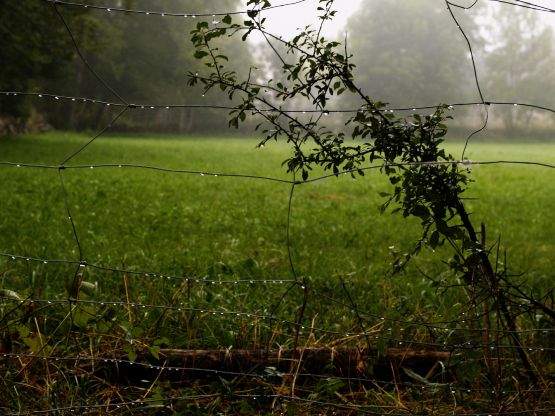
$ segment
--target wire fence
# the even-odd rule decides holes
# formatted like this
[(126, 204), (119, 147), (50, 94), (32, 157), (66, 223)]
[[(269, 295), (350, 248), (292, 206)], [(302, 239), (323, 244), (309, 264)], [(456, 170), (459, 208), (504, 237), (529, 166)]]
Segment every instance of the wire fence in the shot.
[[(299, 179), (128, 163), (71, 164), (88, 146), (103, 146), (97, 141), (128, 112), (173, 110), (183, 108), (234, 110), (235, 106), (177, 105), (153, 105), (128, 102), (96, 73), (86, 60), (63, 14), (63, 7), (93, 8), (108, 13), (124, 13), (130, 20), (136, 15), (173, 18), (212, 18), (249, 12), (233, 11), (168, 13), (53, 0), (45, 0), (44, 7), (55, 7), (82, 62), (118, 100), (112, 102), (83, 97), (20, 91), (0, 92), (16, 100), (24, 96), (39, 100), (78, 102), (115, 108), (113, 119), (85, 142), (53, 164), (29, 163), (17, 160), (0, 161), (0, 168), (9, 172), (57, 172), (59, 187), (58, 202), (62, 203), (75, 246), (65, 259), (28, 255), (24, 246), (20, 252), (0, 252), (2, 268), (0, 367), (3, 373), (0, 410), (4, 415), (85, 413), (142, 414), (256, 413), (383, 414), (393, 415), (424, 414), (479, 415), (553, 414), (555, 345), (554, 326), (527, 319), (519, 328), (508, 328), (499, 323), (491, 293), (479, 294), (476, 303), (462, 306), (455, 317), (402, 311), (394, 315), (359, 306), (361, 298), (342, 281), (331, 290), (328, 285), (301, 278), (291, 251), (294, 240), (292, 229), (296, 189), (338, 177), (334, 174), (323, 174), (305, 181)], [(95, 172), (140, 172), (263, 182), (288, 188), (281, 260), (288, 263), (289, 275), (278, 278), (246, 273), (244, 277), (222, 272), (212, 277), (147, 270), (93, 261), (83, 248), (88, 232), (77, 224), (81, 210), (66, 182), (69, 172), (91, 169)], [(452, 18), (466, 40), (472, 59), (479, 101), (449, 104), (449, 108), (480, 106), (486, 114), (482, 127), (468, 136), (460, 161), (440, 162), (468, 168), (480, 165), (515, 165), (553, 169), (555, 164), (523, 160), (468, 161), (465, 155), (474, 135), (487, 128), (489, 106), (521, 106), (555, 114), (555, 109), (527, 103), (485, 101), (470, 41), (458, 19), (456, 9), (474, 8), (445, 1)], [(51, 267), (50, 280), (41, 284), (60, 287), (57, 276), (71, 274), (73, 284), (58, 296), (41, 297), (39, 292), (23, 297), (10, 279), (10, 269), (22, 270), (33, 276)], [(86, 297), (87, 290), (96, 291), (83, 277), (92, 271), (122, 283), (120, 290)], [(541, 377), (530, 384), (517, 377), (519, 352), (524, 351)], [(488, 0), (551, 14), (550, 8), (528, 2)], [(400, 163), (366, 166), (343, 174), (420, 164)], [(387, 108), (384, 112), (419, 112), (436, 107)], [(514, 290), (531, 311), (537, 311), (525, 293)], [(291, 109), (287, 113), (322, 113), (322, 109)], [(360, 109), (338, 109), (326, 113), (356, 113)], [(340, 311), (325, 317), (331, 304)], [(521, 343), (516, 346), (510, 334), (519, 334)], [(174, 341), (167, 340), (171, 331), (181, 334)], [(94, 322), (95, 331), (81, 330)], [(305, 0), (274, 6), (289, 7)], [(83, 187), (93, 189), (94, 185), (82, 183)]]

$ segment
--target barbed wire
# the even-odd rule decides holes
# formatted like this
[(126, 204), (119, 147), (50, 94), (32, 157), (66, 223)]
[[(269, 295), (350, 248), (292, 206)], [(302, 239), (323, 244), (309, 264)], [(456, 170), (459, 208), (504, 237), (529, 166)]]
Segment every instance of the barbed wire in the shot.
[[(171, 311), (197, 313), (213, 316), (241, 318), (253, 318), (295, 327), (299, 326), (302, 331), (316, 332), (324, 334), (358, 338), (370, 337), (375, 340), (386, 340), (397, 346), (412, 346), (436, 348), (446, 351), (468, 350), (488, 348), (492, 350), (502, 350), (513, 349), (514, 345), (487, 343), (468, 341), (451, 344), (444, 342), (428, 342), (382, 335), (375, 332), (340, 331), (323, 328), (312, 325), (301, 325), (297, 322), (271, 315), (241, 311), (217, 310), (208, 308), (167, 305), (148, 304), (137, 302), (77, 299), (73, 298), (65, 299), (30, 299), (26, 300), (5, 296), (0, 296), (0, 300), (15, 303), (21, 305), (27, 304), (60, 305), (64, 306), (83, 305), (109, 306), (126, 308), (147, 309), (161, 309)], [(374, 316), (377, 323), (387, 321), (395, 323), (403, 323), (410, 327), (422, 327), (439, 330), (449, 333), (454, 332), (475, 332), (484, 333), (485, 329), (475, 329), (444, 327), (434, 326), (434, 323), (411, 322), (385, 317)], [(541, 329), (522, 331), (506, 331), (491, 329), (490, 333), (524, 333), (539, 332), (547, 334), (554, 331), (547, 329)], [(555, 351), (555, 348), (521, 345), (530, 352), (536, 351), (545, 352)], [(483, 316), (479, 316), (450, 322), (463, 324), (483, 318)], [(391, 332), (391, 327), (386, 330)]]
[(193, 284), (210, 285), (223, 285), (246, 284), (262, 283), (275, 284), (298, 284), (296, 280), (280, 279), (262, 279), (258, 278), (244, 279), (221, 280), (191, 277), (164, 274), (159, 272), (141, 271), (104, 266), (85, 261), (61, 259), (42, 259), (6, 253), (0, 253), (0, 257), (8, 258), (12, 260), (22, 260), (28, 262), (33, 262), (45, 265), (50, 264), (60, 264), (77, 265), (83, 268), (88, 267), (109, 272), (115, 272), (132, 276), (173, 280), (178, 280)]
[[(451, 382), (431, 383), (430, 384), (404, 381), (383, 381), (372, 378), (357, 377), (353, 376), (348, 377), (335, 374), (329, 375), (301, 372), (292, 373), (287, 371), (280, 371), (274, 367), (267, 367), (248, 372), (234, 371), (222, 369), (213, 369), (201, 367), (166, 365), (161, 365), (140, 361), (132, 361), (127, 359), (110, 357), (99, 357), (77, 356), (73, 357), (35, 354), (20, 354), (10, 353), (8, 354), (0, 354), (3, 358), (35, 360), (62, 362), (73, 362), (76, 369), (80, 369), (79, 365), (87, 363), (97, 363), (119, 365), (125, 365), (136, 368), (141, 368), (158, 372), (162, 371), (178, 373), (203, 373), (207, 376), (217, 376), (232, 377), (239, 376), (263, 380), (271, 380), (277, 378), (284, 378), (295, 376), (304, 378), (327, 379), (331, 377), (335, 380), (360, 383), (373, 384), (386, 387), (402, 387), (434, 390), (442, 388), (453, 393), (458, 392), (467, 394), (478, 393), (485, 393), (506, 395), (519, 393), (523, 391), (513, 389), (483, 388), (473, 388), (458, 386)], [(233, 356), (234, 350), (230, 348), (218, 351), (229, 357)], [(536, 393), (545, 391), (545, 389), (527, 389), (526, 393)], [(284, 358), (283, 362), (300, 359), (301, 350), (297, 358)], [(146, 384), (152, 381), (144, 378)], [(205, 350), (197, 350), (200, 355)], [(290, 398), (292, 396), (283, 396)]]
[[(221, 394), (192, 394), (150, 399), (138, 399), (135, 401), (125, 401), (112, 403), (98, 404), (76, 405), (53, 408), (28, 412), (4, 413), (8, 416), (57, 413), (61, 412), (96, 409), (118, 409), (125, 407), (138, 411), (142, 409), (151, 408), (151, 405), (159, 405), (163, 403), (167, 405), (186, 400), (216, 399), (222, 396)], [(278, 400), (280, 405), (287, 403), (303, 403), (323, 407), (353, 411), (363, 414), (378, 415), (382, 416), (385, 409), (392, 409), (386, 413), (392, 416), (406, 416), (406, 413), (393, 413), (390, 411), (398, 408), (396, 406), (378, 405), (373, 405), (339, 404), (334, 402), (312, 399), (304, 397), (283, 395), (284, 394), (258, 394), (232, 393), (228, 394), (229, 398), (238, 398), (246, 400), (259, 401)], [(508, 411), (495, 411), (483, 412), (461, 413), (454, 411), (450, 415), (457, 416), (480, 416), (537, 414), (537, 412), (553, 412), (555, 407), (530, 410)], [(454, 394), (457, 392), (450, 389), (450, 393)]]
[[(101, 266), (81, 261), (54, 259), (41, 259), (15, 255), (7, 253), (0, 253), (0, 257), (4, 257), (13, 260), (31, 261), (45, 265), (50, 264), (62, 264), (77, 265), (83, 268), (89, 267), (105, 271), (115, 272), (128, 275), (155, 279), (180, 280), (187, 283), (213, 287), (245, 284), (250, 285), (259, 284), (276, 285), (295, 285), (304, 290), (303, 283), (297, 280), (277, 279), (216, 279), (196, 278), (133, 270)], [(445, 321), (431, 321), (421, 322), (392, 318), (361, 310), (324, 294), (313, 288), (314, 293), (328, 300), (380, 321), (390, 322), (412, 326), (420, 326), (432, 329), (457, 332), (483, 332), (483, 329), (475, 328), (468, 328), (446, 327), (447, 324), (464, 323), (481, 319), (484, 315)], [(109, 304), (123, 306), (163, 308), (167, 305), (145, 305), (119, 301), (115, 302), (87, 300), (82, 302), (103, 306)], [(503, 333), (518, 332), (516, 333), (539, 332), (545, 333), (554, 332), (555, 328), (538, 328), (536, 329), (524, 329), (516, 331), (489, 329), (492, 334), (498, 332)], [(24, 300), (6, 297), (6, 299), (21, 303), (28, 303), (39, 302), (48, 303), (47, 300), (28, 299)], [(173, 307), (169, 309), (183, 310), (183, 307)], [(274, 319), (273, 315), (265, 316), (265, 318)], [(62, 303), (68, 300), (61, 300), (53, 303)], [(69, 300), (73, 303), (79, 302), (76, 300)], [(228, 314), (237, 314), (235, 311)], [(467, 312), (461, 312), (463, 316)], [(204, 312), (203, 308), (198, 311)]]

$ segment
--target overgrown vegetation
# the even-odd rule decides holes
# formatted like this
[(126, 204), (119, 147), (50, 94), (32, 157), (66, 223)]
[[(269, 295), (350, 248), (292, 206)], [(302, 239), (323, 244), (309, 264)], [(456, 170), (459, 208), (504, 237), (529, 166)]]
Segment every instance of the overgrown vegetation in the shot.
[[(544, 222), (552, 216), (549, 175), (539, 176), (532, 166), (503, 164), (480, 165), (467, 158), (489, 159), (478, 145), (462, 143), (463, 160), (458, 160), (444, 141), (451, 107), (440, 105), (430, 114), (397, 115), (363, 92), (353, 74), (354, 66), (347, 46), (321, 37), (322, 27), (303, 30), (289, 42), (265, 32), (262, 12), (272, 6), (269, 0), (248, 0), (248, 19), (237, 25), (229, 15), (212, 22), (199, 21), (191, 36), (198, 60), (208, 71), (190, 72), (190, 85), (227, 94), (238, 107), (230, 113), (230, 128), (258, 118), (263, 138), (255, 144), (248, 141), (96, 138), (56, 134), (0, 141), (4, 202), (0, 219), (0, 378), (1, 411), (8, 414), (36, 413), (253, 414), (462, 414), (549, 413), (553, 411), (553, 303), (551, 239)], [(246, 39), (254, 32), (261, 32), (283, 68), (279, 81), (249, 74), (243, 78), (228, 66), (227, 35)], [(349, 94), (361, 104), (341, 131), (324, 126), (333, 98)], [(523, 203), (530, 210), (531, 182), (543, 188), (533, 196), (539, 220), (523, 221)], [(333, 0), (320, 0), (321, 24), (334, 17)], [(513, 204), (517, 179), (528, 198)], [(293, 101), (309, 111), (290, 111), (285, 107)], [(540, 158), (551, 158), (542, 144)]]

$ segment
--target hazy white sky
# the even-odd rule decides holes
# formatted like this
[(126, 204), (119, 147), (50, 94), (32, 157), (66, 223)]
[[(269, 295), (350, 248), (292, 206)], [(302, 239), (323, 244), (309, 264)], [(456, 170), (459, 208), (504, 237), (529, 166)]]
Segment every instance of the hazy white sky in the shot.
[[(264, 12), (267, 20), (265, 25), (270, 32), (282, 36), (286, 39), (290, 38), (296, 34), (298, 28), (303, 28), (309, 24), (316, 26), (319, 24), (317, 8), (319, 4), (319, 0), (304, 0), (302, 2), (288, 6), (274, 9)], [(327, 23), (323, 34), (329, 38), (338, 35), (342, 40), (346, 29), (345, 25), (349, 17), (354, 14), (362, 7), (365, 1), (372, 1), (379, 2), (384, 0), (336, 0), (333, 8), (339, 12), (332, 21)], [(541, 19), (548, 24), (555, 26), (555, 13), (550, 13), (540, 12)], [(546, 7), (555, 8), (555, 0), (535, 0), (534, 3)], [(273, 6), (296, 2), (297, 0), (271, 0)], [(462, 6), (469, 6), (475, 2), (472, 0), (459, 0), (456, 2)], [(255, 35), (250, 39), (261, 42), (262, 38)], [(502, 3), (492, 2), (493, 6), (502, 7)], [(516, 6), (514, 11), (519, 11), (522, 9)], [(443, 0), (436, 0), (437, 3), (443, 4)], [(245, 5), (248, 0), (244, 0)]]
[[(309, 24), (315, 26), (319, 24), (317, 8), (319, 4), (318, 0), (305, 0), (304, 2), (289, 6), (273, 9), (264, 13), (267, 20), (265, 25), (270, 32), (282, 36), (287, 39), (293, 36), (298, 28), (304, 27)], [(344, 32), (345, 24), (348, 18), (357, 11), (364, 0), (341, 0), (335, 2), (334, 8), (338, 13), (332, 21), (327, 23), (324, 29), (324, 35), (331, 37), (339, 33), (342, 37)], [(290, 3), (296, 0), (274, 0), (271, 5), (276, 5)]]

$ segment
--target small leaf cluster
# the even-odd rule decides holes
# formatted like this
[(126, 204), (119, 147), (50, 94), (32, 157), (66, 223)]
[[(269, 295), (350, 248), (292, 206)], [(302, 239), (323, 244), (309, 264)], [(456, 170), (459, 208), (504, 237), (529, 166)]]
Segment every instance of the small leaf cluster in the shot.
[[(405, 217), (417, 217), (422, 223), (422, 236), (410, 253), (398, 254), (393, 263), (395, 271), (401, 270), (410, 258), (426, 246), (434, 249), (448, 241), (455, 254), (448, 263), (455, 273), (471, 285), (481, 281), (491, 284), (497, 279), (487, 253), (463, 203), (463, 195), (469, 182), (468, 171), (443, 149), (443, 143), (446, 133), (449, 107), (440, 104), (430, 115), (415, 114), (399, 118), (383, 102), (372, 99), (358, 87), (352, 72), (354, 68), (346, 45), (326, 40), (321, 34), (322, 26), (315, 29), (307, 27), (288, 42), (267, 32), (260, 12), (273, 6), (269, 0), (249, 0), (248, 19), (241, 25), (233, 23), (231, 17), (223, 19), (227, 27), (210, 28), (206, 23), (200, 22), (192, 35), (197, 58), (204, 60), (209, 70), (208, 75), (192, 75), (190, 84), (201, 83), (206, 91), (218, 87), (237, 103), (230, 115), (230, 126), (237, 127), (249, 118), (263, 119), (255, 128), (263, 133), (260, 146), (271, 140), (286, 140), (291, 146), (292, 153), (283, 163), (289, 171), (300, 175), (303, 181), (308, 180), (312, 169), (317, 166), (335, 174), (363, 175), (367, 168), (379, 166), (392, 185), (392, 191), (381, 195), (387, 199), (381, 207), (382, 211), (391, 206)], [(236, 73), (225, 69), (227, 58), (213, 44), (216, 39), (231, 32), (230, 36), (243, 31), (243, 41), (254, 31), (260, 32), (281, 63), (281, 80), (276, 81), (253, 75), (256, 71), (252, 67), (246, 79), (240, 80)], [(329, 106), (334, 97), (345, 93), (354, 94), (361, 103), (359, 110), (346, 122), (346, 130), (338, 132), (325, 126), (325, 118), (330, 113)], [(321, 24), (333, 17), (333, 0), (318, 0)], [(311, 106), (305, 114), (287, 109), (282, 106), (299, 99)], [(485, 274), (486, 280), (476, 278)]]
[[(201, 21), (192, 33), (192, 41), (196, 48), (195, 56), (206, 61), (206, 66), (212, 71), (206, 76), (192, 75), (190, 83), (202, 82), (206, 91), (218, 86), (231, 99), (240, 96), (240, 102), (232, 112), (229, 124), (234, 127), (245, 121), (249, 114), (264, 119), (255, 129), (261, 129), (264, 136), (260, 144), (283, 138), (292, 145), (292, 154), (284, 163), (290, 172), (299, 172), (305, 181), (313, 167), (319, 166), (336, 174), (344, 173), (364, 175), (365, 166), (376, 161), (383, 163), (382, 172), (388, 176), (393, 188), (382, 208), (386, 208), (393, 202), (405, 217), (412, 216), (420, 218), (424, 230), (422, 240), (434, 248), (445, 240), (467, 240), (470, 233), (465, 233), (464, 224), (452, 224), (462, 208), (461, 197), (469, 181), (466, 173), (441, 146), (446, 133), (447, 107), (439, 106), (432, 114), (425, 116), (415, 114), (410, 117), (396, 117), (383, 102), (372, 100), (358, 88), (352, 72), (354, 68), (346, 48), (337, 41), (328, 41), (321, 34), (322, 26), (315, 29), (307, 26), (290, 41), (281, 40), (265, 30), (260, 11), (273, 6), (266, 0), (250, 0), (248, 18), (241, 26), (233, 23), (231, 17), (224, 18), (227, 27), (210, 29), (207, 23)], [(254, 79), (252, 69), (246, 80), (239, 80), (235, 72), (226, 72), (224, 62), (229, 60), (211, 43), (216, 39), (230, 32), (244, 31), (243, 40), (254, 31), (260, 31), (282, 63), (283, 80), (279, 81)], [(350, 133), (332, 131), (324, 126), (323, 119), (329, 114), (328, 105), (333, 97), (347, 92), (357, 95), (362, 103), (360, 109), (347, 123)], [(282, 103), (288, 103), (298, 97), (312, 106), (310, 116), (305, 117), (282, 108)], [(332, 0), (320, 0), (318, 10), (322, 24), (335, 14)], [(279, 53), (274, 45), (279, 43), (286, 51), (285, 55)]]

